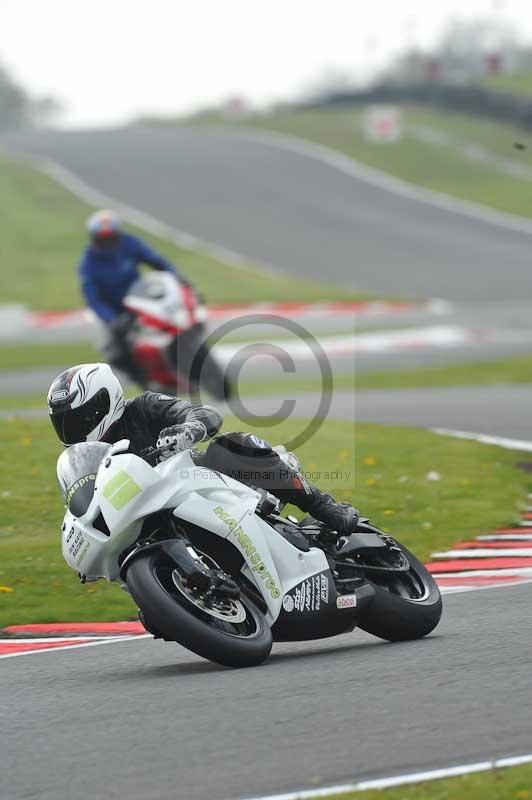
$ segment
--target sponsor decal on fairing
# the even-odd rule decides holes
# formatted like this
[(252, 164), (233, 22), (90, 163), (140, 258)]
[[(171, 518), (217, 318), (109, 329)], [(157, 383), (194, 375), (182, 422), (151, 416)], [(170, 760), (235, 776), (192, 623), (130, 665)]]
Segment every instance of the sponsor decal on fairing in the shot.
[(329, 585), (327, 575), (321, 574), (308, 578), (283, 598), (283, 607), (286, 612), (291, 613), (292, 611), (303, 612), (309, 612), (320, 611), (323, 604), (329, 603)]
[(251, 561), (251, 568), (263, 581), (272, 598), (276, 599), (280, 597), (281, 592), (274, 579), (264, 563), (261, 556), (256, 549), (252, 541), (235, 519), (231, 518), (230, 514), (220, 506), (214, 509), (215, 515), (226, 524), (237, 541)]
[(355, 594), (349, 595), (341, 595), (337, 597), (336, 604), (338, 609), (354, 608), (357, 604), (357, 598)]

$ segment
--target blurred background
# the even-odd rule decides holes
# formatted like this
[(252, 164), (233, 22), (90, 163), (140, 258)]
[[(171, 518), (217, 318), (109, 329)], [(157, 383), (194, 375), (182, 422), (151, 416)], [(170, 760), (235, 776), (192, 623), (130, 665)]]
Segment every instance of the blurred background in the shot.
[[(519, 381), (529, 368), (528, 354), (532, 340), (529, 255), (532, 166), (529, 131), (532, 124), (532, 16), (525, 2), (441, 2), (428, 14), (423, 2), (355, 4), (343, 0), (303, 2), (210, 3), (131, 2), (126, 11), (122, 3), (49, 0), (39, 5), (5, 0), (1, 7), (0, 144), (19, 164), (3, 160), (5, 230), (0, 328), (3, 368), (33, 366), (31, 378), (6, 372), (0, 386), (5, 393), (44, 389), (56, 363), (97, 356), (98, 335), (93, 316), (66, 315), (84, 308), (75, 266), (85, 245), (84, 219), (91, 206), (113, 205), (135, 229), (181, 268), (212, 308), (211, 329), (235, 316), (226, 306), (273, 302), (273, 312), (285, 313), (279, 303), (308, 303), (297, 319), (323, 342), (339, 385), (353, 384), (355, 355), (359, 388), (385, 385), (367, 373), (473, 361), (480, 378), (487, 373), (481, 362), (498, 361), (490, 376)], [(271, 369), (284, 386), (320, 382), (315, 358), (300, 356), (296, 375), (286, 375), (271, 362)], [(259, 329), (228, 333), (220, 352), (225, 365), (234, 357), (233, 339), (255, 341)], [(264, 361), (247, 360), (240, 377), (247, 391), (262, 373)], [(450, 420), (431, 413), (427, 419), (466, 428), (471, 420), (461, 407)], [(394, 383), (442, 381), (446, 377), (418, 372), (416, 378), (395, 377)], [(20, 159), (52, 177), (53, 184), (22, 168)], [(341, 309), (315, 309), (316, 302), (343, 302)], [(40, 344), (36, 355), (24, 355), (19, 344)], [(240, 281), (240, 266), (248, 268), (247, 281)], [(72, 341), (84, 341), (84, 350), (74, 349)], [(464, 370), (448, 380), (465, 380)], [(286, 341), (281, 330), (268, 335)], [(57, 181), (71, 193), (58, 192)]]
[[(53, 664), (36, 676), (21, 668), (22, 691), (12, 693), (24, 715), (18, 736), (9, 737), (10, 757), (34, 754), (5, 796), (27, 797), (61, 772), (38, 744), (51, 741), (69, 776), (68, 799), (85, 796), (87, 783), (104, 797), (112, 780), (134, 799), (156, 796), (151, 774), (162, 776), (188, 800), (257, 795), (380, 775), (526, 752), (530, 745), (529, 664), (523, 652), (529, 632), (529, 587), (509, 588), (504, 601), (484, 603), (471, 588), (528, 582), (532, 574), (531, 535), (514, 526), (530, 500), (532, 377), (532, 9), (524, 0), (415, 1), (291, 0), (39, 0), (0, 0), (0, 422), (3, 458), (0, 464), (0, 624), (126, 620), (136, 616), (129, 597), (102, 583), (80, 588), (58, 553), (58, 522), (63, 512), (53, 473), (60, 446), (47, 419), (46, 392), (53, 377), (71, 365), (106, 358), (104, 326), (87, 304), (77, 267), (89, 243), (85, 220), (97, 208), (113, 208), (130, 231), (179, 269), (191, 286), (192, 302), (209, 310), (205, 329), (217, 363), (236, 385), (244, 406), (223, 400), (222, 381), (202, 394), (224, 411), (227, 429), (254, 430), (275, 442), (297, 442), (304, 465), (324, 490), (355, 505), (431, 564), (443, 590), (457, 592), (436, 638), (394, 649), (347, 644), (281, 645), (260, 678), (209, 671), (181, 651), (175, 670), (162, 651), (133, 650), (119, 662), (96, 656), (88, 684), (80, 661), (54, 711), (54, 727), (33, 696), (34, 681), (56, 679)], [(108, 684), (136, 699), (150, 743), (150, 771), (128, 759), (132, 722), (119, 707), (102, 716)], [(478, 797), (529, 797), (532, 771), (524, 766), (515, 778), (478, 784)], [(82, 695), (88, 750), (105, 756), (80, 762), (70, 722)], [(123, 371), (128, 397), (147, 387), (168, 391), (157, 370), (146, 383)], [(480, 543), (474, 538), (499, 526), (516, 541)], [(142, 353), (162, 354), (161, 331), (146, 335)], [(213, 724), (210, 686), (232, 733)], [(172, 732), (183, 717), (188, 727), (177, 760)], [(475, 797), (470, 784), (437, 797)], [(241, 766), (243, 751), (253, 758), (253, 774)], [(277, 418), (286, 400), (292, 404), (288, 419)]]
[(472, 0), (466, 7), (454, 0), (441, 1), (429, 13), (423, 1), (392, 4), (380, 1), (365, 6), (341, 0), (284, 3), (279, 0), (249, 4), (241, 0), (229, 0), (223, 5), (205, 0), (196, 3), (134, 0), (126, 8), (117, 0), (93, 3), (89, 8), (80, 0), (47, 0), (37, 6), (29, 0), (3, 0), (1, 12), (3, 81), (2, 127), (51, 119), (60, 126), (91, 126), (124, 123), (142, 114), (187, 114), (202, 108), (219, 108), (234, 101), (264, 110), (275, 103), (316, 99), (384, 83), (404, 87), (427, 83), (443, 87), (475, 86), (508, 91), (518, 97), (527, 92), (526, 73), (530, 69), (532, 26), (528, 3), (515, 0)]

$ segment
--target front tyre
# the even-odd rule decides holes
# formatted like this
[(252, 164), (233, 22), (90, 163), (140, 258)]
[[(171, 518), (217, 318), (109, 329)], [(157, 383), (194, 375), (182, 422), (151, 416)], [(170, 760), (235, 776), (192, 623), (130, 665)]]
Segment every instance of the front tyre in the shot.
[(431, 632), (439, 623), (442, 612), (442, 599), (438, 588), (431, 574), (421, 562), (403, 546), (399, 545), (403, 553), (410, 563), (410, 571), (405, 573), (382, 573), (366, 572), (366, 578), (375, 590), (375, 598), (360, 614), (357, 625), (368, 633), (389, 641), (404, 641), (422, 638)]
[(177, 642), (198, 655), (211, 661), (230, 667), (244, 667), (255, 666), (266, 660), (272, 648), (272, 633), (262, 613), (248, 597), (242, 594), (238, 601), (224, 601), (217, 606), (209, 607), (199, 598), (195, 598), (182, 583), (173, 563), (160, 551), (151, 551), (136, 558), (127, 569), (126, 580), (130, 593), (141, 610), (143, 615), (164, 639)]

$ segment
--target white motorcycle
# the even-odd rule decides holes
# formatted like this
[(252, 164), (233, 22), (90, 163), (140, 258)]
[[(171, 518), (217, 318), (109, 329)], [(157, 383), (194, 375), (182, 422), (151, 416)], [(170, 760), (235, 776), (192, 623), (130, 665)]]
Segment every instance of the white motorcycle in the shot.
[[(58, 459), (57, 475), (67, 508), (62, 527), (62, 552), (66, 561), (84, 581), (102, 578), (123, 584), (138, 606), (143, 624), (155, 637), (180, 644), (206, 659), (231, 667), (255, 666), (267, 659), (274, 641), (310, 640), (347, 633), (357, 626), (379, 637), (392, 641), (421, 638), (432, 631), (440, 620), (442, 605), (440, 593), (428, 570), (400, 544), (362, 519), (354, 533), (336, 542), (318, 522), (309, 518), (301, 522), (279, 516), (276, 498), (195, 463), (193, 451), (187, 450), (161, 461), (161, 452), (152, 447), (141, 456), (128, 452), (128, 440), (113, 444), (83, 443), (67, 448)], [(233, 593), (220, 592), (221, 577), (234, 587)]]

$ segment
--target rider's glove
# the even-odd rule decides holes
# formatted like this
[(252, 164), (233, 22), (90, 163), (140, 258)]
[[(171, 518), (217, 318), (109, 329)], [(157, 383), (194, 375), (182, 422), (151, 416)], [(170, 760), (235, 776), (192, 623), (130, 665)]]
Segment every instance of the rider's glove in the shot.
[(204, 423), (198, 420), (193, 420), (186, 423), (173, 426), (161, 430), (157, 444), (158, 449), (165, 448), (161, 454), (162, 458), (169, 458), (177, 452), (187, 449), (207, 438), (207, 429)]

